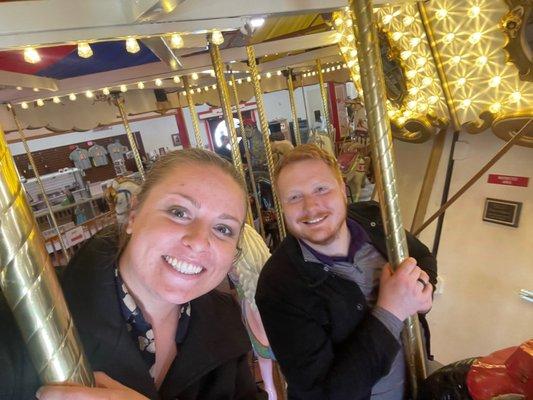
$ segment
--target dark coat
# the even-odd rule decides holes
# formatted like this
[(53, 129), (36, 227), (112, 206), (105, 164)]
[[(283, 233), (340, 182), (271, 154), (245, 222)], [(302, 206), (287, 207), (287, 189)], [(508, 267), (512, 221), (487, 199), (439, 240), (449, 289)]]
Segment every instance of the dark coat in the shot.
[[(114, 238), (92, 238), (71, 261), (61, 279), (62, 287), (90, 364), (95, 371), (103, 371), (114, 379), (152, 399), (206, 400), (235, 399), (256, 399), (257, 390), (247, 362), (247, 354), (250, 348), (249, 340), (242, 322), (238, 306), (229, 295), (213, 291), (191, 302), (191, 318), (186, 338), (179, 348), (177, 357), (171, 366), (158, 393), (136, 343), (132, 339), (120, 310), (114, 275), (116, 247)], [(19, 333), (2, 297), (0, 303), (0, 325), (2, 330), (0, 344), (0, 399), (31, 399), (40, 384)]]
[[(379, 379), (387, 374), (400, 347), (399, 343), (385, 326), (370, 313), (370, 309), (358, 285), (324, 270), (323, 265), (304, 261), (299, 244), (293, 236), (288, 235), (274, 253), (261, 272), (255, 297), (270, 344), (288, 382), (289, 399), (316, 400), (332, 399), (341, 400), (368, 399), (373, 386)], [(349, 217), (355, 220), (364, 228), (376, 249), (387, 259), (386, 245), (378, 205), (374, 202), (365, 202), (351, 205), (348, 211)], [(409, 253), (430, 276), (432, 284), (436, 284), (436, 262), (426, 247), (413, 236), (408, 234)]]

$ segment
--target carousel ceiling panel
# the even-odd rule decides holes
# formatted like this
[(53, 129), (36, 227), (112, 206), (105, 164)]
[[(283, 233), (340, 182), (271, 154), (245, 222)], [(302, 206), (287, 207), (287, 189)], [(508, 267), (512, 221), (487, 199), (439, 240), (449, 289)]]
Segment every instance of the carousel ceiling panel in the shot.
[(275, 39), (286, 38), (292, 36), (303, 35), (319, 31), (330, 30), (329, 26), (326, 26), (324, 20), (320, 14), (309, 14), (305, 15), (271, 17), (265, 20), (264, 25), (253, 32), (251, 42), (252, 44), (259, 43)]

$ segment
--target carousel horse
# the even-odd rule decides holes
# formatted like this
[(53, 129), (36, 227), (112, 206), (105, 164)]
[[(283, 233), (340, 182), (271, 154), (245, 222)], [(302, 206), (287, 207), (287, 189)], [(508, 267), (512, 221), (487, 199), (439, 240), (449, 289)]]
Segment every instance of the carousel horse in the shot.
[(359, 201), (360, 194), (366, 183), (366, 175), (369, 170), (370, 158), (368, 155), (367, 147), (357, 142), (344, 142), (339, 149), (338, 163), (346, 185), (351, 202), (355, 202)]
[(265, 332), (261, 318), (254, 299), (258, 280), (260, 272), (266, 262), (270, 256), (269, 250), (262, 238), (251, 226), (245, 224), (242, 238), (240, 244), (242, 251), (241, 255), (235, 263), (230, 271), (229, 276), (232, 282), (235, 286), (242, 310), (243, 321), (249, 335), (254, 351), (257, 356), (265, 390), (268, 394), (269, 400), (277, 400), (277, 395), (274, 383), (273, 374), (273, 361), (275, 358), (269, 345), (268, 339)]
[(140, 192), (141, 186), (134, 179), (122, 177), (118, 177), (112, 181), (111, 185), (107, 187), (104, 193), (104, 196), (109, 205), (110, 210), (116, 214), (118, 224), (121, 225), (127, 222), (128, 215), (131, 207), (133, 197)]
[(327, 152), (335, 158), (335, 153), (333, 147), (331, 139), (328, 133), (326, 132), (317, 131), (313, 130), (311, 132), (307, 143), (311, 143), (316, 145)]

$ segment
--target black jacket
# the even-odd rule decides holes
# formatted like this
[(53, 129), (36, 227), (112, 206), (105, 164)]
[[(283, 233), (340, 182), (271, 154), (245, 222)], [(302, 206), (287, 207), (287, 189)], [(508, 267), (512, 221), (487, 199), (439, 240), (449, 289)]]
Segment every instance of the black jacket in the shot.
[[(379, 379), (387, 374), (400, 347), (398, 342), (384, 325), (370, 313), (370, 309), (358, 285), (324, 270), (323, 265), (304, 261), (299, 244), (293, 236), (288, 235), (274, 253), (261, 272), (255, 297), (270, 343), (288, 383), (289, 399), (316, 400), (332, 399), (339, 400), (366, 399), (370, 397), (371, 388)], [(364, 202), (351, 205), (348, 211), (349, 217), (357, 221), (365, 230), (378, 251), (387, 259), (385, 239), (378, 205), (374, 202)], [(425, 246), (408, 233), (409, 253), (430, 276), (432, 284), (436, 284), (436, 262)]]
[[(103, 371), (114, 379), (152, 399), (206, 400), (235, 399), (255, 399), (257, 391), (247, 363), (247, 354), (250, 348), (249, 340), (241, 320), (239, 307), (230, 296), (213, 291), (191, 302), (191, 318), (186, 338), (179, 348), (177, 357), (171, 366), (158, 393), (138, 348), (127, 329), (120, 310), (114, 277), (116, 247), (114, 238), (92, 238), (71, 261), (61, 279), (63, 290), (91, 366), (96, 371)], [(0, 399), (31, 399), (40, 384), (12, 316), (6, 309), (4, 298), (0, 295)]]

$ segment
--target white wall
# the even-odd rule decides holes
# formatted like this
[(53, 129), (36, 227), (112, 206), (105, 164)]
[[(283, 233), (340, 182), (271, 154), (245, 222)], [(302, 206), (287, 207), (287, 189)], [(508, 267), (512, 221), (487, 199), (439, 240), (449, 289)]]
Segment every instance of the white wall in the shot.
[[(487, 174), (492, 173), (533, 177), (533, 149), (515, 146), (499, 161), (446, 212), (438, 255), (439, 273), (444, 281), (442, 294), (437, 294), (429, 318), (432, 334), (432, 348), (437, 360), (446, 363), (469, 357), (487, 354), (498, 349), (518, 344), (533, 336), (533, 305), (519, 298), (518, 292), (522, 287), (533, 291), (533, 180), (527, 188), (487, 184)], [(399, 177), (400, 199), (405, 225), (410, 226), (431, 145), (411, 145), (395, 141)], [(504, 142), (488, 131), (478, 135), (461, 134), (455, 153), (455, 163), (450, 191), (450, 197), (495, 154)], [(483, 205), (487, 197), (523, 202), (519, 228), (513, 228), (482, 221)], [(441, 161), (435, 187), (442, 188), (451, 138), (450, 133)], [(439, 208), (441, 189), (433, 193), (426, 218)], [(434, 222), (420, 237), (431, 248), (433, 241), (431, 232), (435, 226)]]

